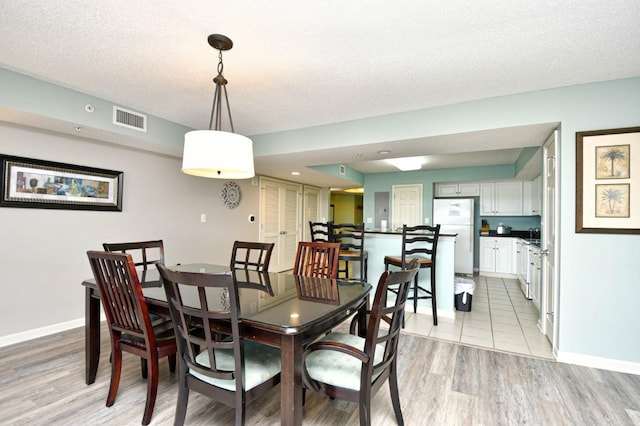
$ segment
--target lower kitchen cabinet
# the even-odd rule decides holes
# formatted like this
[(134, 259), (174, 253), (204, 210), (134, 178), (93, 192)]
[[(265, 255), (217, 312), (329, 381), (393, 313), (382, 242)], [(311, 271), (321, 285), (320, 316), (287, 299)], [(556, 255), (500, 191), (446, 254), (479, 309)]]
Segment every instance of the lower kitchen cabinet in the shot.
[(480, 251), (479, 256), (479, 273), (485, 273), (511, 275), (516, 274), (516, 265), (514, 257), (515, 249), (515, 244), (516, 238), (506, 237), (480, 237), (480, 242), (479, 247)]
[(541, 284), (541, 249), (535, 246), (530, 246), (530, 261), (529, 270), (530, 282), (531, 298), (535, 306), (540, 310)]

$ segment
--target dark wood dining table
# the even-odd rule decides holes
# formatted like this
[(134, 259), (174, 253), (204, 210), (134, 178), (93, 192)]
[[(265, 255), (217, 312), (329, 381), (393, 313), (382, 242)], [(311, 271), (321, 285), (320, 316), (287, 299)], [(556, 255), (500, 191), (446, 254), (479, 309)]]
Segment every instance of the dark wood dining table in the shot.
[[(312, 278), (283, 273), (269, 273), (266, 280), (256, 284), (255, 279), (238, 279), (240, 308), (240, 316), (244, 338), (276, 347), (281, 348), (281, 425), (300, 425), (302, 421), (302, 385), (301, 372), (302, 354), (304, 346), (338, 325), (357, 312), (362, 313), (367, 307), (371, 285), (352, 281)], [(85, 288), (85, 340), (86, 384), (95, 382), (100, 352), (100, 298), (94, 279), (87, 279), (81, 283)], [(168, 303), (156, 269), (138, 272), (150, 313), (157, 315), (169, 316)], [(228, 266), (195, 263), (172, 266), (172, 270), (207, 273), (231, 273)], [(359, 329), (364, 330), (365, 315), (360, 315)], [(212, 299), (224, 304), (224, 298), (216, 294)]]

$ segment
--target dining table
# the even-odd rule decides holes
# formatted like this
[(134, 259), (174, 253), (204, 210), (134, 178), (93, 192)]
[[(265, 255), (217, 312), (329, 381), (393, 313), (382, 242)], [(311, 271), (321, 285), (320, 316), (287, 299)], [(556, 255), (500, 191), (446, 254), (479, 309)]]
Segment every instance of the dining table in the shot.
[[(171, 270), (212, 274), (228, 273), (233, 275), (238, 286), (239, 304), (239, 320), (242, 324), (243, 338), (281, 349), (281, 425), (300, 425), (302, 421), (302, 356), (305, 345), (323, 335), (356, 313), (359, 334), (364, 333), (366, 317), (364, 313), (369, 304), (370, 284), (357, 281), (300, 276), (289, 273), (254, 273), (243, 270), (230, 271), (229, 266), (201, 263), (170, 265)], [(95, 383), (100, 353), (100, 297), (94, 278), (82, 281), (85, 292), (85, 377), (87, 385)], [(170, 317), (167, 299), (157, 269), (147, 269), (138, 273), (150, 314)], [(224, 295), (216, 294), (214, 298), (224, 305)]]

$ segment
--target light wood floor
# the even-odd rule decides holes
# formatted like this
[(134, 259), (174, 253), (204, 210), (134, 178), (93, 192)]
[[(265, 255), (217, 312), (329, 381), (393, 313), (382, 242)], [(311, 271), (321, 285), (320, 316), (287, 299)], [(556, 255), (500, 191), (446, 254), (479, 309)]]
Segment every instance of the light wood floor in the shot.
[[(640, 425), (640, 376), (618, 373), (491, 351), (449, 342), (403, 334), (400, 344), (399, 365), (401, 402), (406, 425)], [(88, 387), (84, 382), (84, 329), (77, 329), (0, 349), (0, 425), (140, 425), (147, 385), (140, 375), (139, 359), (124, 354), (123, 376), (115, 405), (110, 408), (105, 407), (110, 371), (107, 332), (104, 328), (101, 359), (96, 383)], [(357, 407), (353, 404), (333, 400), (314, 394), (308, 394), (303, 423), (307, 425), (354, 425), (358, 423)], [(187, 415), (187, 425), (220, 425), (233, 423), (233, 411), (192, 392)], [(169, 373), (166, 359), (161, 362), (159, 393), (152, 421), (156, 425), (170, 425), (173, 421), (176, 399), (176, 376)], [(247, 425), (278, 425), (280, 421), (279, 386), (251, 406), (247, 414)], [(386, 385), (373, 400), (373, 425), (395, 425), (395, 420)]]

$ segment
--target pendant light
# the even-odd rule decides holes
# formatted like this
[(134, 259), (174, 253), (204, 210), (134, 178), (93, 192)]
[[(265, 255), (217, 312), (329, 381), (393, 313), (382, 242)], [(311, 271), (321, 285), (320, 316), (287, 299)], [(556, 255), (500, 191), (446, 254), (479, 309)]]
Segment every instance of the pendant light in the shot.
[[(218, 75), (212, 80), (215, 84), (215, 90), (209, 126), (209, 130), (200, 130), (190, 131), (185, 134), (182, 170), (186, 174), (203, 177), (225, 179), (245, 179), (255, 176), (254, 168), (252, 140), (244, 136), (234, 133), (233, 123), (226, 88), (227, 80), (222, 76), (223, 69), (222, 50), (230, 50), (233, 46), (233, 42), (225, 35), (213, 34), (208, 36), (208, 43), (219, 52)], [(222, 119), (223, 97), (224, 97), (229, 123), (230, 132), (222, 130)]]

